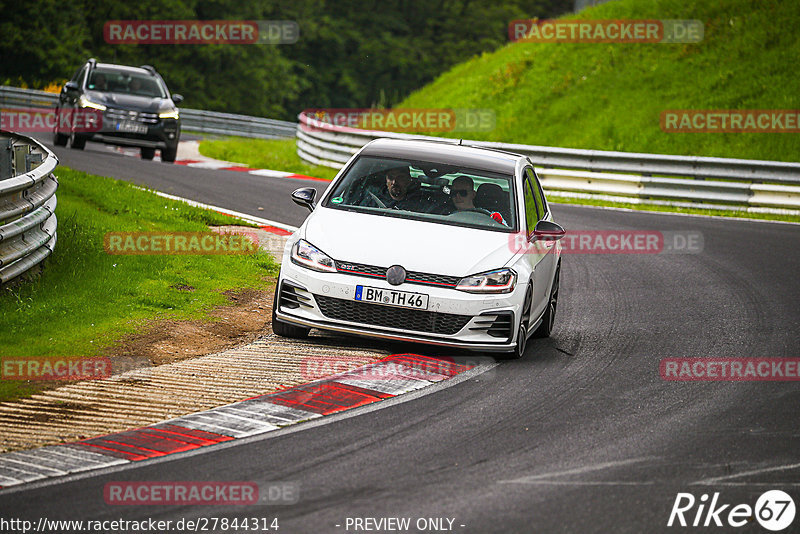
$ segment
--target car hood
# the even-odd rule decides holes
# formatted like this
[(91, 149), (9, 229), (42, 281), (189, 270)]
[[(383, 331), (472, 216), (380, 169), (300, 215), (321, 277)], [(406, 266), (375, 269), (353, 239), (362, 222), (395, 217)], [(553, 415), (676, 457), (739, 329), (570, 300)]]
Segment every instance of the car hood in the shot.
[(318, 207), (306, 222), (304, 236), (306, 240), (336, 260), (385, 267), (397, 264), (403, 266), (406, 270), (463, 277), (472, 274), (505, 266), (513, 255), (510, 244), (513, 234), (383, 216), (365, 214), (333, 209)]
[(86, 93), (92, 101), (103, 104), (107, 106), (121, 109), (141, 111), (155, 113), (161, 111), (174, 109), (174, 105), (170, 99), (140, 96), (118, 93), (107, 93), (94, 91)]

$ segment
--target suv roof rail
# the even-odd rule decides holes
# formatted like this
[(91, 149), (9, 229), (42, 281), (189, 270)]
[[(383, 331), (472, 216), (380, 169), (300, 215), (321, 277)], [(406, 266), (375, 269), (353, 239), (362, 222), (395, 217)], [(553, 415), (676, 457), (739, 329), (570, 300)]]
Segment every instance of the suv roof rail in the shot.
[(155, 75), (156, 73), (156, 71), (154, 67), (150, 65), (142, 65), (139, 67)]

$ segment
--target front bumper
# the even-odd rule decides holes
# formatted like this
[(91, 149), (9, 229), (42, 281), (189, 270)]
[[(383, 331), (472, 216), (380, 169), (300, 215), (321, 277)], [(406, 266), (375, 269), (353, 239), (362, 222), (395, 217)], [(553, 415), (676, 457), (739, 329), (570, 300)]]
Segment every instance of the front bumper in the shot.
[(172, 119), (153, 119), (156, 123), (144, 123), (138, 120), (142, 126), (146, 127), (147, 131), (142, 133), (122, 132), (117, 130), (117, 126), (120, 121), (114, 116), (109, 117), (108, 111), (104, 113), (102, 125), (99, 130), (91, 133), (86, 136), (88, 140), (119, 146), (124, 146), (159, 149), (174, 148), (178, 144), (180, 136), (180, 120)]
[[(318, 273), (296, 265), (285, 257), (279, 281), (276, 306), (276, 317), (286, 323), (387, 340), (413, 342), (484, 352), (509, 352), (515, 347), (519, 312), (526, 288), (518, 285), (513, 293), (498, 295), (475, 295), (448, 288), (432, 287), (406, 283), (399, 286), (391, 286), (385, 280), (360, 277), (342, 273)], [(356, 285), (426, 294), (430, 297), (427, 310), (413, 310), (355, 301), (354, 297)]]

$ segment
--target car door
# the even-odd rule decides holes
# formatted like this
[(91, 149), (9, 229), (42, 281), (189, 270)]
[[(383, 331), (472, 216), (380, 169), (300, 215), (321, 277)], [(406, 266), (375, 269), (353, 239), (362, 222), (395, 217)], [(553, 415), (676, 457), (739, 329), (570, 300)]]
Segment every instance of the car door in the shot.
[(525, 215), (527, 238), (530, 245), (527, 257), (533, 277), (533, 297), (531, 313), (531, 319), (537, 319), (544, 311), (546, 307), (555, 266), (555, 256), (554, 252), (555, 242), (534, 240), (533, 232), (537, 223), (548, 216), (546, 202), (540, 185), (535, 173), (531, 167), (526, 167), (524, 171), (524, 191)]

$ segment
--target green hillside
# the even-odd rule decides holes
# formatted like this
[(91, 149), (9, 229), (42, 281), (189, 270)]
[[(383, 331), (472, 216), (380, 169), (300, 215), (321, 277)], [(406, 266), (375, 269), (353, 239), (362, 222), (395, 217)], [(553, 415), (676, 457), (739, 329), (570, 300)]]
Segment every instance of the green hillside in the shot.
[(800, 63), (800, 2), (796, 0), (617, 0), (583, 11), (573, 19), (699, 19), (705, 23), (705, 39), (698, 44), (625, 43), (512, 43), (495, 52), (478, 56), (449, 70), (432, 83), (415, 92), (396, 107), (417, 108), (487, 108), (496, 111), (496, 128), (490, 131), (442, 134), (452, 137), (553, 146), (688, 155), (695, 155), (800, 161), (800, 133), (666, 133), (661, 130), (659, 119), (662, 111), (680, 109), (800, 109), (800, 78), (795, 70)]

